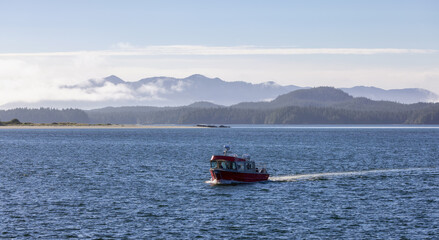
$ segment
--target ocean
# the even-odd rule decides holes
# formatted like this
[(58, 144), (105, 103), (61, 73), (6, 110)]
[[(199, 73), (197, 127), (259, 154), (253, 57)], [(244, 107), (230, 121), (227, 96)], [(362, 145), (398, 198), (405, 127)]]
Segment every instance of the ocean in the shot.
[[(0, 129), (0, 238), (38, 239), (259, 239), (439, 239), (439, 127), (361, 126), (265, 126), (235, 125), (231, 128), (221, 129), (194, 128), (168, 129)], [(210, 185), (209, 161), (212, 154), (221, 154), (225, 144), (230, 145), (232, 153), (250, 154), (257, 164), (265, 165), (270, 175), (269, 181), (261, 183), (230, 185)]]

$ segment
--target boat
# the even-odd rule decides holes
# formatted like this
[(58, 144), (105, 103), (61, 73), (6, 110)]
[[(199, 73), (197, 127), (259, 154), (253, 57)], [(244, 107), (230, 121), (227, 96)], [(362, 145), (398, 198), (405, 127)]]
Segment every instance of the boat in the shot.
[(250, 155), (245, 154), (241, 157), (235, 154), (229, 154), (230, 147), (226, 145), (224, 150), (223, 155), (214, 155), (211, 157), (210, 164), (211, 183), (216, 184), (248, 183), (257, 182), (268, 181), (269, 175), (266, 168), (257, 168), (254, 161), (252, 161)]

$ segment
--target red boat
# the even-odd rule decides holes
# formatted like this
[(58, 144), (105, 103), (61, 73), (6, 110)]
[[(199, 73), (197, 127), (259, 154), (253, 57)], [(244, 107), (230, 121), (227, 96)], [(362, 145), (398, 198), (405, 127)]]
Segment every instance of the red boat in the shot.
[(231, 147), (225, 146), (224, 155), (213, 155), (210, 161), (211, 166), (210, 170), (211, 176), (211, 182), (215, 184), (247, 183), (255, 182), (259, 182), (268, 180), (269, 176), (265, 168), (258, 169), (255, 165), (255, 162), (250, 160), (250, 156), (246, 154), (239, 158), (236, 154), (227, 154)]

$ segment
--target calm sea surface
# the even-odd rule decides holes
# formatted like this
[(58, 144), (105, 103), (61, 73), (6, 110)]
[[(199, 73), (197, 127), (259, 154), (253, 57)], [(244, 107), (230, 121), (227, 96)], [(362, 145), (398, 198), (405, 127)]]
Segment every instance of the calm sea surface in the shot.
[[(228, 129), (102, 129), (16, 130), (0, 129), (0, 238), (56, 239), (73, 238), (114, 239), (175, 239), (253, 239), (257, 238), (298, 239), (308, 238), (321, 239), (439, 239), (439, 128), (279, 128), (273, 127), (263, 128), (239, 127)], [(209, 160), (212, 154), (220, 154), (224, 144), (231, 144), (233, 153), (249, 153), (257, 163), (264, 163), (272, 177), (269, 182), (241, 185), (213, 186), (205, 182), (209, 180)]]

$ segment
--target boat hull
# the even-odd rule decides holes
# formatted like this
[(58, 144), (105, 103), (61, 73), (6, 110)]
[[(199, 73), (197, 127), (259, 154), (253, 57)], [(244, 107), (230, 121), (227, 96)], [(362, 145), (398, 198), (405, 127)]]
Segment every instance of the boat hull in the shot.
[(267, 181), (269, 177), (269, 174), (265, 173), (252, 173), (244, 172), (228, 171), (217, 169), (211, 169), (210, 171), (212, 179), (213, 182), (220, 183), (249, 183), (256, 182)]

